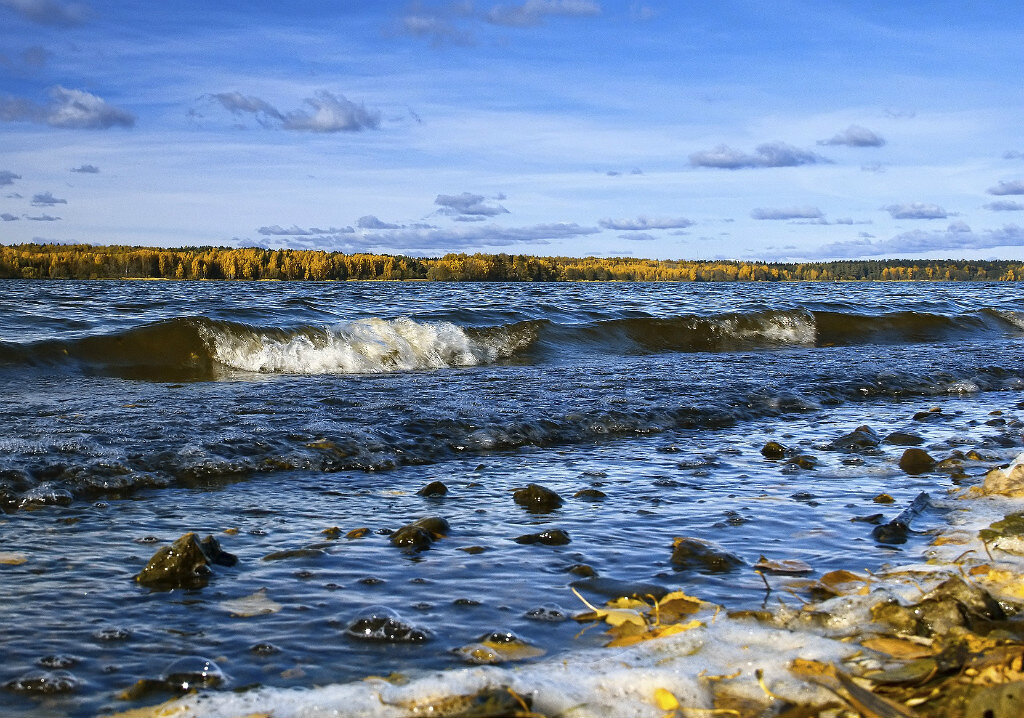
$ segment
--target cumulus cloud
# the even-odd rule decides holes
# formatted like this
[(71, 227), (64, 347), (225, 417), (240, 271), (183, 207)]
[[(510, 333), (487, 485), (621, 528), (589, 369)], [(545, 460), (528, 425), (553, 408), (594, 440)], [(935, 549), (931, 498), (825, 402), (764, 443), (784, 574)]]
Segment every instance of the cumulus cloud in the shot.
[(887, 240), (873, 241), (867, 238), (826, 244), (808, 252), (800, 252), (798, 256), (817, 259), (847, 259), (885, 255), (903, 255), (930, 252), (955, 252), (1009, 246), (1019, 247), (1024, 245), (1024, 229), (1012, 223), (1001, 228), (976, 232), (963, 222), (956, 222), (949, 225), (945, 230), (931, 231), (917, 230), (901, 234)]
[(0, 220), (5, 222), (16, 221), (20, 218), (16, 216), (9, 213), (0, 214)]
[(52, 26), (73, 26), (83, 24), (88, 18), (89, 12), (87, 6), (79, 3), (68, 3), (55, 0), (0, 0), (0, 7), (5, 7), (12, 10), (35, 23)]
[(871, 130), (859, 125), (850, 125), (847, 129), (834, 135), (831, 139), (817, 141), (819, 145), (834, 146), (843, 145), (853, 147), (881, 147), (887, 143), (884, 139)]
[(494, 24), (515, 27), (526, 27), (538, 25), (547, 17), (557, 16), (568, 17), (594, 17), (602, 14), (601, 5), (594, 0), (527, 0), (522, 3), (514, 5), (494, 5), (484, 16), (487, 22)]
[(357, 219), (356, 226), (361, 229), (387, 230), (404, 228), (402, 225), (389, 223), (384, 222), (373, 215), (367, 215)]
[(71, 168), (70, 171), (74, 173), (97, 174), (101, 171), (97, 166), (89, 164), (84, 164), (76, 168)]
[(21, 176), (8, 170), (0, 170), (0, 186), (4, 186), (13, 184), (15, 180), (21, 179)]
[(31, 203), (34, 206), (53, 206), (59, 204), (67, 204), (67, 200), (65, 199), (54, 197), (51, 192), (45, 192), (33, 196)]
[(984, 205), (984, 208), (993, 211), (1020, 211), (1024, 210), (1024, 203), (1010, 200), (1000, 200)]
[(1013, 195), (1024, 195), (1024, 180), (1014, 180), (1012, 181), (1000, 181), (998, 185), (987, 190), (987, 193), (998, 196)]
[(815, 153), (795, 147), (783, 142), (760, 144), (752, 155), (731, 148), (726, 145), (720, 145), (712, 150), (697, 152), (689, 155), (691, 166), (724, 169), (763, 168), (776, 167), (790, 167), (821, 163), (830, 163), (830, 160)]
[(487, 204), (484, 196), (470, 193), (464, 192), (458, 195), (447, 195), (441, 194), (437, 195), (434, 204), (442, 207), (441, 213), (449, 214), (488, 217), (510, 213), (503, 205)]
[(650, 218), (643, 215), (634, 219), (603, 219), (598, 222), (602, 228), (623, 231), (642, 231), (656, 229), (683, 229), (695, 225), (694, 221), (683, 217), (669, 218), (671, 217)]
[(130, 113), (111, 105), (101, 98), (83, 90), (69, 89), (58, 86), (49, 90), (50, 102), (44, 106), (22, 98), (12, 97), (0, 97), (0, 121), (11, 122), (32, 122), (58, 128), (75, 129), (108, 129), (115, 126), (132, 127), (136, 118)]
[(944, 219), (951, 215), (943, 208), (935, 204), (919, 203), (906, 203), (904, 204), (894, 204), (883, 207), (895, 219)]
[(750, 215), (753, 219), (762, 220), (781, 220), (804, 219), (823, 219), (824, 215), (819, 208), (808, 206), (803, 207), (773, 208), (756, 208), (751, 211)]
[(217, 93), (210, 96), (234, 115), (252, 114), (261, 125), (268, 126), (275, 124), (286, 130), (322, 133), (351, 132), (380, 128), (381, 112), (374, 110), (369, 110), (363, 105), (355, 103), (342, 96), (321, 89), (314, 97), (305, 99), (300, 109), (284, 113), (262, 98), (244, 95), (238, 92)]

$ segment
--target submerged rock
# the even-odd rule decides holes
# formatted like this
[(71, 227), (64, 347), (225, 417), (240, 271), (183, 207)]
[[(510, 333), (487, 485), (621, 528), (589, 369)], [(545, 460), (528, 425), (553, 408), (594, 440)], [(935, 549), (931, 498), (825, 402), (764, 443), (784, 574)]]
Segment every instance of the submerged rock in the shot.
[(880, 436), (867, 426), (860, 426), (851, 432), (839, 437), (828, 444), (828, 448), (837, 451), (857, 452), (876, 447), (881, 443)]
[(394, 610), (384, 606), (374, 606), (362, 611), (349, 622), (344, 631), (347, 636), (362, 641), (397, 643), (416, 643), (428, 641), (431, 634), (425, 629), (416, 627), (408, 623)]
[(605, 499), (607, 494), (597, 489), (584, 489), (576, 492), (573, 496), (573, 498), (590, 501), (599, 501)]
[(924, 443), (924, 438), (916, 434), (900, 431), (896, 431), (891, 433), (884, 438), (884, 443), (900, 446), (917, 446)]
[(4, 684), (5, 689), (14, 692), (43, 695), (49, 695), (69, 693), (74, 691), (81, 685), (81, 681), (68, 671), (57, 670), (55, 671), (35, 671), (24, 674)]
[(425, 517), (400, 528), (390, 536), (390, 542), (395, 546), (417, 550), (423, 550), (429, 548), (435, 540), (447, 536), (451, 527), (445, 519), (438, 517)]
[(522, 535), (514, 539), (518, 544), (527, 544), (560, 545), (564, 545), (571, 542), (569, 536), (564, 530), (558, 529), (549, 529), (539, 533)]
[(915, 475), (925, 473), (933, 469), (936, 465), (937, 461), (925, 451), (918, 448), (908, 448), (904, 452), (899, 461), (899, 468), (908, 474)]
[(928, 637), (935, 635), (946, 636), (953, 628), (964, 627), (973, 630), (991, 622), (1005, 620), (1006, 615), (999, 603), (982, 588), (967, 583), (958, 576), (945, 581), (917, 602), (907, 606), (902, 605), (892, 599), (872, 606), (871, 613), (873, 620), (890, 625), (898, 633)]
[(448, 494), (448, 488), (442, 481), (433, 481), (417, 491), (417, 495), (428, 497), (441, 497)]
[(769, 441), (761, 448), (761, 453), (765, 458), (772, 459), (781, 459), (794, 453), (794, 450), (776, 441)]
[(532, 513), (547, 513), (562, 506), (563, 501), (557, 493), (540, 485), (531, 483), (527, 487), (514, 491), (513, 496), (514, 501)]
[(161, 681), (171, 690), (184, 693), (197, 688), (208, 687), (217, 687), (226, 681), (225, 675), (218, 665), (212, 660), (201, 656), (187, 656), (176, 660), (166, 667), (161, 677)]
[(171, 590), (177, 588), (200, 588), (206, 585), (213, 572), (210, 565), (231, 566), (237, 564), (237, 557), (222, 550), (218, 541), (211, 535), (200, 541), (195, 533), (189, 531), (169, 546), (159, 549), (153, 556), (142, 571), (133, 578), (139, 583), (155, 590)]
[(710, 542), (702, 539), (686, 537), (676, 537), (673, 541), (673, 550), (671, 556), (671, 561), (677, 569), (692, 569), (707, 573), (726, 573), (745, 564), (741, 559)]

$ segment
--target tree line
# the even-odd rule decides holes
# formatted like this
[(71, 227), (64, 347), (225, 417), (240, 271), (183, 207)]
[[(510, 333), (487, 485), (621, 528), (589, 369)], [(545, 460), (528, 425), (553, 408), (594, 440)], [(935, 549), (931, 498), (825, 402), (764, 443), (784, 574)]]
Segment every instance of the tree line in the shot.
[(181, 279), (322, 281), (341, 280), (520, 281), (844, 281), (875, 280), (1015, 281), (1024, 278), (1024, 262), (1004, 260), (982, 261), (951, 260), (849, 260), (825, 262), (783, 263), (731, 261), (657, 260), (622, 257), (543, 257), (503, 254), (449, 254), (435, 258), (286, 249), (209, 247), (161, 248), (107, 245), (24, 244), (0, 247), (0, 278), (39, 279)]

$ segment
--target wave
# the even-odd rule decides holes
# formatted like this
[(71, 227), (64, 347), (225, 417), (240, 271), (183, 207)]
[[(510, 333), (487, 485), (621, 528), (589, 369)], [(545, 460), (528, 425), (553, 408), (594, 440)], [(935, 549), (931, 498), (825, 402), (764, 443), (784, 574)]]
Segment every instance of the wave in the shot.
[(213, 379), (237, 372), (305, 375), (324, 374), (368, 374), (471, 366), (491, 363), (508, 358), (535, 341), (538, 323), (526, 322), (493, 328), (469, 329), (446, 322), (419, 322), (404, 318), (356, 320), (323, 327), (272, 328), (198, 317), (171, 319), (120, 332), (68, 341), (47, 341), (24, 345), (0, 343), (0, 365), (77, 366), (88, 372), (137, 379), (172, 381)]
[(576, 324), (559, 324), (542, 319), (488, 327), (468, 327), (445, 321), (369, 318), (321, 326), (269, 327), (198, 317), (171, 319), (120, 332), (65, 341), (47, 341), (30, 344), (0, 343), (0, 365), (81, 366), (86, 372), (157, 381), (206, 380), (242, 373), (309, 375), (391, 373), (486, 365), (523, 355), (539, 346), (555, 354), (603, 353), (620, 354), (671, 352), (723, 352), (787, 348), (934, 342), (1019, 334), (1024, 330), (1024, 312), (990, 309), (955, 316), (908, 311), (874, 315), (847, 312), (794, 309), (667, 317), (631, 317)]

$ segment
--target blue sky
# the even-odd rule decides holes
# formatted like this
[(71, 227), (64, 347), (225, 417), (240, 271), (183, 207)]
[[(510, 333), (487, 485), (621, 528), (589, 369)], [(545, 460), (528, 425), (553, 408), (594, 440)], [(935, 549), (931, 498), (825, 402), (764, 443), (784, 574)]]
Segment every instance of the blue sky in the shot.
[(0, 244), (41, 241), (107, 244), (257, 246), (436, 255), (451, 251), (776, 261), (889, 257), (1024, 258), (1024, 18), (1018, 2), (880, 2), (599, 0), (191, 2), (155, 3), (48, 0), (0, 0)]

